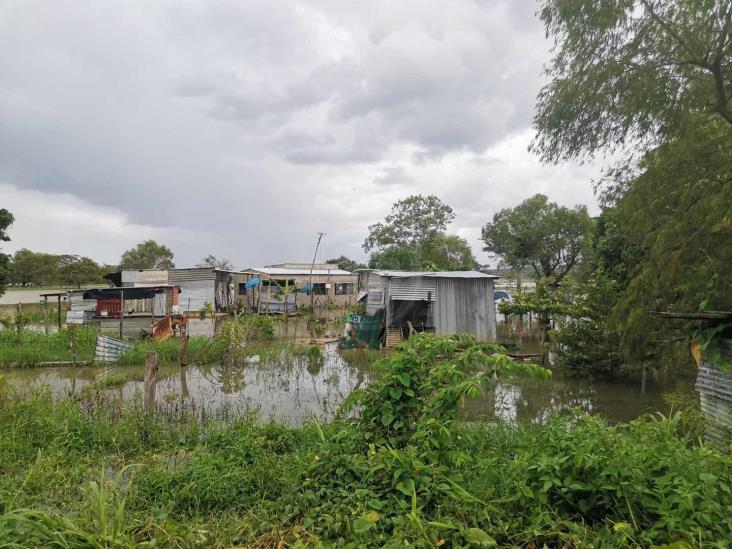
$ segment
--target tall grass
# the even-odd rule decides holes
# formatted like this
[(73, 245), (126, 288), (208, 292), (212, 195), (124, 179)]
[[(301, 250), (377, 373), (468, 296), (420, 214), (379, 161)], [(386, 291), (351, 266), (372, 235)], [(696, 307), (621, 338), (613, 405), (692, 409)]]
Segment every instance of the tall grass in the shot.
[(80, 327), (75, 327), (48, 334), (24, 329), (19, 331), (7, 329), (0, 330), (0, 367), (24, 367), (33, 366), (43, 362), (65, 361), (86, 362), (93, 360), (96, 331), (90, 328)]
[[(132, 342), (133, 346), (132, 348), (121, 353), (119, 359), (119, 365), (139, 365), (145, 363), (148, 352), (155, 351), (158, 355), (158, 361), (165, 363), (179, 362), (181, 347), (181, 338), (170, 338), (162, 341), (148, 340), (137, 340)], [(206, 346), (209, 340), (204, 336), (194, 336), (189, 339), (188, 352), (188, 357), (196, 357)]]

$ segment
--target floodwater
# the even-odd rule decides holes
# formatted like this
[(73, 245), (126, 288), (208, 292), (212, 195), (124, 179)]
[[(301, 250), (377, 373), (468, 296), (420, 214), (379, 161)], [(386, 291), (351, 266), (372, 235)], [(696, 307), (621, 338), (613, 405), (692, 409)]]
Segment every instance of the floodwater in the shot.
[(668, 413), (671, 408), (664, 395), (677, 392), (693, 392), (694, 378), (678, 378), (670, 379), (658, 370), (650, 370), (636, 378), (627, 378), (611, 381), (554, 375), (548, 381), (523, 376), (501, 381), (495, 386), (493, 393), (466, 405), (467, 417), (499, 418), (509, 422), (545, 422), (550, 415), (577, 409), (589, 414), (599, 415), (612, 423), (632, 420), (647, 412), (657, 412)]
[[(173, 365), (162, 365), (158, 371), (156, 398), (160, 411), (171, 414), (190, 412), (207, 417), (228, 418), (251, 413), (257, 414), (263, 420), (275, 420), (296, 425), (311, 417), (321, 420), (331, 419), (344, 399), (351, 391), (368, 383), (369, 373), (346, 363), (338, 353), (334, 343), (324, 347), (320, 358), (283, 354), (280, 358), (254, 363), (194, 365), (183, 368)], [(127, 379), (119, 385), (102, 389), (122, 399), (140, 398), (144, 383), (144, 366), (109, 366), (104, 368), (93, 367), (33, 368), (8, 371), (5, 375), (12, 386), (22, 390), (46, 385), (54, 398), (83, 395), (85, 390), (92, 386), (103, 387), (106, 379), (123, 376)]]
[[(334, 342), (324, 346), (320, 357), (312, 358), (306, 355), (285, 355), (255, 363), (192, 365), (184, 369), (171, 365), (160, 366), (157, 387), (157, 400), (160, 410), (174, 415), (188, 410), (201, 416), (227, 418), (247, 413), (257, 413), (262, 420), (272, 419), (296, 425), (312, 417), (325, 421), (333, 418), (342, 402), (353, 389), (366, 386), (378, 374), (372, 366), (361, 361), (348, 362), (338, 351)], [(466, 413), (469, 418), (497, 418), (512, 422), (542, 422), (551, 414), (575, 408), (602, 416), (611, 422), (629, 421), (646, 412), (668, 412), (669, 406), (664, 398), (666, 392), (693, 392), (693, 378), (674, 377), (664, 371), (649, 368), (642, 376), (614, 381), (580, 379), (555, 375), (548, 380), (520, 377), (500, 381), (489, 394), (467, 404)], [(7, 371), (5, 375), (12, 385), (22, 390), (47, 385), (55, 398), (71, 395), (80, 396), (87, 386), (104, 386), (105, 378), (124, 376), (126, 380), (119, 385), (101, 390), (123, 399), (139, 398), (143, 388), (144, 368), (110, 366), (103, 368), (42, 368)], [(500, 331), (524, 353), (541, 353), (542, 345), (529, 334), (511, 335), (513, 328), (501, 327)], [(289, 337), (311, 337), (313, 328), (305, 323), (292, 322), (288, 327)]]

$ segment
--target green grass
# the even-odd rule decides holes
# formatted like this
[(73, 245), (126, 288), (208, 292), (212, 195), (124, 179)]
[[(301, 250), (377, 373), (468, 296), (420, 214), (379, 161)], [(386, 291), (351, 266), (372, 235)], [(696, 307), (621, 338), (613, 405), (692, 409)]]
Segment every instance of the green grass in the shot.
[[(401, 541), (420, 546), (459, 545), (484, 533), (501, 545), (598, 546), (617, 547), (681, 542), (700, 547), (715, 541), (727, 547), (732, 529), (732, 460), (677, 434), (677, 420), (649, 417), (613, 428), (594, 418), (552, 420), (547, 426), (514, 428), (496, 424), (457, 427), (453, 452), (460, 458), (449, 470), (429, 464), (429, 459), (409, 447), (399, 450), (371, 444), (349, 423), (290, 428), (275, 424), (259, 425), (246, 418), (228, 423), (171, 422), (143, 414), (138, 404), (110, 406), (64, 400), (54, 405), (44, 393), (21, 398), (6, 395), (0, 403), (0, 539), (26, 546), (44, 546), (59, 538), (73, 547), (131, 546), (152, 540), (164, 547), (297, 544), (344, 544), (379, 547)], [(407, 476), (428, 481), (418, 487)]]
[[(188, 353), (189, 363), (210, 363), (240, 359), (247, 356), (259, 355), (265, 358), (273, 358), (282, 355), (292, 356), (307, 354), (308, 348), (286, 339), (274, 338), (274, 321), (268, 317), (248, 316), (226, 323), (220, 335), (210, 339), (203, 336), (194, 336), (189, 339)], [(41, 331), (30, 330), (25, 320), (19, 333), (14, 323), (8, 322), (8, 329), (0, 329), (0, 368), (31, 367), (44, 362), (88, 362), (93, 361), (96, 331), (88, 327), (65, 328), (60, 331), (47, 334)], [(133, 348), (120, 354), (119, 365), (140, 365), (145, 363), (148, 352), (156, 352), (160, 363), (177, 363), (180, 357), (181, 341), (178, 337), (160, 341), (148, 340), (131, 340)]]
[(191, 415), (159, 416), (143, 412), (139, 399), (123, 402), (103, 390), (88, 390), (80, 397), (53, 402), (46, 391), (21, 395), (0, 384), (0, 540), (13, 546), (130, 547), (145, 543), (163, 547), (299, 546), (376, 547), (536, 546), (565, 547), (727, 547), (732, 543), (732, 458), (699, 443), (699, 425), (682, 414), (646, 416), (630, 423), (610, 426), (596, 417), (573, 415), (551, 418), (547, 424), (514, 426), (497, 423), (461, 423), (453, 419), (461, 400), (473, 392), (474, 383), (515, 370), (496, 345), (479, 345), (464, 339), (419, 336), (379, 364), (384, 376), (360, 393), (361, 417), (322, 425), (313, 422), (297, 429), (244, 417), (227, 422), (198, 421)]
[(68, 361), (81, 362), (87, 362), (93, 360), (96, 333), (93, 329), (85, 328), (73, 328), (54, 333), (46, 334), (25, 329), (19, 333), (15, 330), (9, 329), (0, 330), (0, 368), (34, 366), (42, 362)]
[[(166, 363), (177, 363), (180, 357), (181, 341), (179, 338), (170, 338), (162, 341), (146, 340), (138, 340), (132, 341), (133, 348), (120, 354), (119, 361), (119, 365), (139, 365), (145, 363), (148, 352), (157, 352), (159, 362)], [(194, 336), (189, 339), (188, 352), (189, 360), (194, 361), (198, 356), (206, 347), (208, 343), (208, 338), (201, 336)]]
[(344, 360), (351, 366), (365, 367), (370, 367), (377, 361), (388, 356), (388, 351), (371, 349), (363, 347), (365, 348), (345, 349), (339, 350), (339, 353)]

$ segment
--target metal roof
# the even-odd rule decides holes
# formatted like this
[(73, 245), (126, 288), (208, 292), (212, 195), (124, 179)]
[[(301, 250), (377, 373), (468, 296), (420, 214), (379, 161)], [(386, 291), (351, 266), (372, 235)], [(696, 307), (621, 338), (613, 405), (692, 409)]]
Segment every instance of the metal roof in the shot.
[[(295, 276), (300, 275), (310, 275), (310, 269), (296, 269), (267, 267), (257, 267), (247, 269), (244, 271), (255, 272), (270, 275), (286, 276), (291, 275)], [(340, 269), (331, 269), (327, 270), (319, 269), (313, 269), (312, 274), (322, 276), (330, 275), (332, 276), (355, 275), (356, 273)]]
[(205, 266), (207, 267), (195, 267), (175, 268), (169, 269), (168, 272), (183, 271), (206, 271), (223, 272), (231, 274), (241, 274), (242, 271), (222, 269), (211, 267)]
[(476, 271), (443, 271), (439, 272), (421, 271), (407, 271), (385, 270), (379, 270), (377, 269), (372, 271), (381, 276), (393, 278), (425, 277), (442, 278), (453, 278), (476, 279), (481, 278), (496, 279), (500, 277), (494, 275), (490, 275)]

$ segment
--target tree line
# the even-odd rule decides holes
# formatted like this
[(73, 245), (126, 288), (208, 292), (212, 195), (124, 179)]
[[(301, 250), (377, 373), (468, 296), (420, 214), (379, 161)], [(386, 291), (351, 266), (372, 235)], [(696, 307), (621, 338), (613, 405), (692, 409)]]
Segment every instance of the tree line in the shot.
[[(480, 267), (467, 240), (446, 230), (455, 215), (452, 208), (433, 195), (415, 195), (396, 202), (384, 221), (371, 225), (363, 246), (364, 251), (371, 252), (367, 265), (343, 256), (327, 260), (342, 269), (350, 271), (368, 267), (385, 269), (441, 271), (472, 270)], [(503, 210), (482, 229), (485, 249), (503, 258), (499, 266), (519, 271), (532, 267), (536, 277), (554, 276), (557, 281), (579, 264), (585, 250), (590, 221), (586, 208), (579, 206), (569, 209), (550, 202), (544, 195), (536, 195), (515, 209)], [(6, 284), (18, 286), (39, 286), (56, 285), (77, 286), (103, 282), (102, 276), (119, 269), (169, 269), (175, 266), (173, 252), (166, 246), (150, 239), (124, 252), (118, 265), (100, 264), (88, 257), (66, 254), (57, 255), (21, 249), (12, 256), (3, 256), (3, 274)], [(235, 269), (229, 259), (208, 255), (196, 266), (230, 270)], [(12, 221), (12, 214), (6, 213), (6, 229)]]

